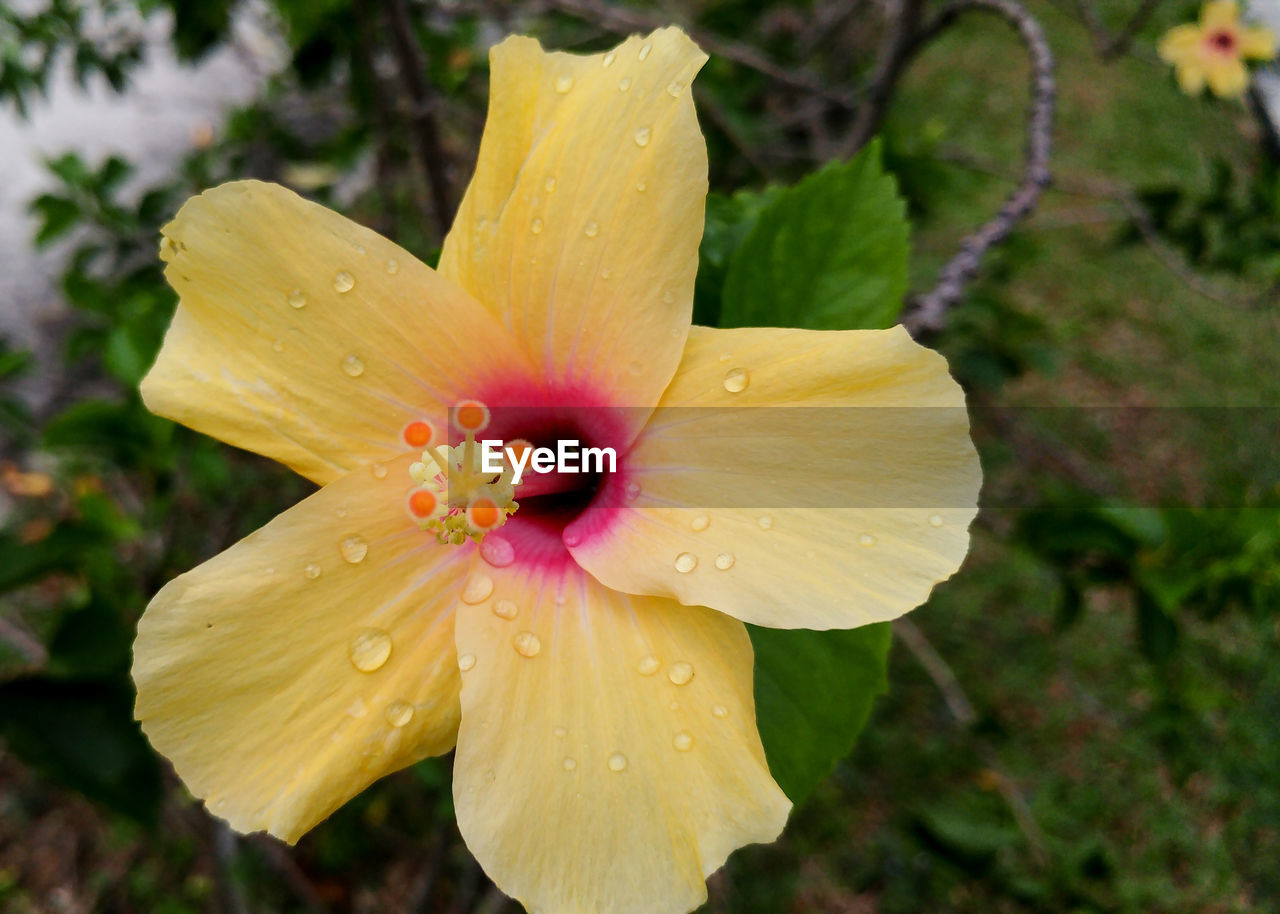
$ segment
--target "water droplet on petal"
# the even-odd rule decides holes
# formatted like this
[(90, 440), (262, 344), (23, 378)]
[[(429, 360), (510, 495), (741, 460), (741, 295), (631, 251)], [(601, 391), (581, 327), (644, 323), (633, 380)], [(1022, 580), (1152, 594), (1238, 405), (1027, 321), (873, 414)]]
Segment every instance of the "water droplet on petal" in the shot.
[(307, 302), (306, 296), (299, 288), (294, 288), (287, 294), (287, 301), (290, 306), (296, 309), (300, 309), (306, 306)]
[(642, 179), (637, 181), (636, 188), (638, 192), (644, 192), (647, 188), (647, 182)]
[(352, 535), (345, 538), (340, 542), (339, 547), (342, 558), (350, 564), (357, 564), (364, 560), (368, 552), (368, 544), (360, 535)]
[(589, 221), (584, 228), (584, 233), (587, 237), (592, 238), (596, 237), (598, 235), (599, 229), (598, 223), (594, 221)]
[(558, 738), (564, 738), (567, 734), (567, 729), (563, 727), (557, 727), (553, 730), (553, 734)]
[(553, 193), (556, 187), (556, 178), (553, 176), (549, 176), (544, 181), (544, 188), (547, 193)]
[(683, 752), (687, 752), (693, 747), (694, 739), (692, 735), (687, 731), (679, 731), (673, 738), (673, 745), (676, 750)]
[(518, 607), (512, 600), (503, 599), (495, 602), (492, 608), (493, 615), (503, 619), (511, 620), (516, 618), (519, 612)]
[(682, 660), (671, 665), (668, 672), (668, 677), (672, 683), (682, 686), (688, 683), (694, 677), (694, 667), (689, 663)]
[(725, 390), (732, 393), (738, 393), (746, 389), (749, 384), (749, 374), (745, 369), (739, 368), (735, 368), (727, 372), (723, 381), (723, 385)]
[(606, 68), (612, 65), (616, 58), (616, 52), (611, 51), (605, 55), (602, 61), (602, 66)]
[(863, 533), (858, 538), (859, 544), (867, 547), (875, 545), (877, 540), (874, 536), (868, 533)]
[(619, 84), (619, 92), (627, 92), (630, 88), (632, 84), (632, 79), (629, 77), (624, 77)]
[(627, 758), (620, 752), (616, 752), (609, 756), (607, 763), (609, 769), (614, 772), (621, 772), (626, 769), (628, 762)]
[(367, 709), (362, 698), (356, 696), (348, 708), (346, 713), (351, 717), (357, 719), (363, 718), (367, 713)]
[(304, 576), (310, 580), (314, 580), (319, 577), (321, 573), (321, 569), (319, 565), (314, 563), (310, 563), (304, 567)]
[(696, 532), (700, 532), (706, 530), (710, 523), (710, 518), (704, 514), (700, 514), (692, 519), (691, 524), (691, 529)]
[[(663, 293), (662, 300), (665, 304), (670, 304), (674, 302), (674, 295), (669, 289)], [(672, 335), (678, 335), (678, 329)]]
[(378, 479), (382, 479), (386, 477), (388, 471), (386, 466), (380, 463), (373, 463), (371, 466), (371, 471), (373, 476)]
[(472, 605), (479, 604), (488, 598), (493, 593), (494, 585), (493, 579), (484, 574), (477, 574), (469, 578), (463, 590), (461, 597), (463, 602)]
[(532, 658), (538, 655), (541, 649), (541, 642), (537, 635), (531, 632), (525, 631), (518, 634), (512, 639), (512, 643), (517, 653), (526, 658)]
[(640, 495), (641, 489), (640, 485), (634, 481), (629, 481), (624, 488), (624, 493), (627, 501), (632, 502)]
[(758, 526), (763, 530), (769, 530), (773, 525), (773, 518), (769, 515), (762, 515), (757, 519)]
[(414, 707), (405, 701), (397, 700), (390, 703), (386, 708), (385, 715), (387, 722), (392, 726), (398, 728), (406, 726), (411, 720), (414, 714)]
[(928, 519), (928, 523), (933, 527), (940, 527), (944, 525), (944, 520), (940, 514), (933, 514)]
[(736, 558), (730, 553), (720, 553), (715, 560), (715, 565), (718, 570), (728, 570), (733, 567)]
[(391, 275), (394, 275), (398, 273), (400, 266), (397, 260), (393, 259), (388, 259), (386, 266), (386, 272)]
[(570, 757), (566, 757), (562, 762), (562, 766), (565, 771), (573, 771), (577, 766), (576, 760)]
[(489, 564), (495, 567), (505, 567), (513, 563), (515, 559), (515, 551), (510, 541), (500, 535), (492, 534), (485, 535), (480, 544), (479, 549), (481, 557)]
[(531, 232), (538, 235), (543, 229), (543, 220), (539, 217), (535, 217), (531, 224)]
[(629, 364), (628, 369), (631, 375), (636, 376), (643, 374), (644, 370), (644, 364), (638, 361), (633, 361)]
[(334, 274), (332, 282), (334, 289), (340, 293), (345, 293), (350, 291), (355, 285), (355, 278), (351, 272), (344, 270), (339, 270)]
[(572, 88), (574, 84), (574, 80), (571, 76), (563, 75), (556, 79), (555, 84), (555, 89), (558, 94), (567, 94)]
[(345, 356), (342, 362), (342, 370), (349, 376), (353, 378), (361, 376), (365, 369), (364, 361), (356, 354), (352, 353)]
[(458, 656), (458, 666), (461, 672), (467, 672), (475, 667), (477, 659), (475, 655), (470, 653), (466, 653)]
[(650, 127), (645, 126), (638, 129), (634, 135), (634, 140), (637, 146), (643, 147), (647, 146), (650, 141), (652, 135), (652, 131)]
[(364, 628), (350, 642), (348, 653), (352, 665), (361, 672), (371, 673), (381, 668), (387, 661), (392, 651), (392, 641), (390, 636), (385, 630), (378, 628)]
[(674, 98), (678, 98), (683, 91), (684, 86), (681, 82), (673, 81), (667, 85), (666, 90), (669, 95)]
[(645, 60), (649, 55), (652, 49), (652, 43), (647, 43), (642, 46), (638, 54), (638, 59), (641, 61)]
[(601, 270), (600, 275), (602, 279), (608, 280), (612, 274), (612, 270), (605, 268)]
[(279, 353), (283, 352), (285, 347), (283, 340), (277, 339), (272, 344), (272, 348), (274, 352)]
[(721, 704), (718, 704), (713, 707), (712, 712), (715, 717), (723, 720), (729, 716), (729, 711), (727, 707)]
[(637, 665), (637, 671), (642, 675), (649, 676), (657, 672), (661, 665), (659, 658), (651, 654), (643, 658)]
[(688, 573), (694, 570), (697, 564), (697, 557), (691, 553), (687, 552), (683, 552), (676, 556), (674, 564), (675, 569), (680, 573)]
[(562, 535), (562, 541), (566, 547), (573, 548), (581, 544), (583, 538), (581, 532), (574, 528), (566, 528)]

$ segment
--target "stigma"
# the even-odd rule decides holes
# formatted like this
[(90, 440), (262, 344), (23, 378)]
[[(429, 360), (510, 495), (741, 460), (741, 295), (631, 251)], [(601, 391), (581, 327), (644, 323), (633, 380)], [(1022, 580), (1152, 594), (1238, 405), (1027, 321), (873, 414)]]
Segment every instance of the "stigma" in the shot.
[[(421, 459), (409, 466), (409, 474), (414, 487), (407, 497), (407, 510), (422, 530), (432, 532), (440, 544), (460, 545), (468, 541), (480, 542), (486, 533), (503, 525), (519, 506), (515, 499), (515, 467), (508, 456), (498, 472), (486, 471), (481, 449), (474, 437), (488, 426), (491, 417), (488, 408), (477, 401), (466, 401), (451, 409), (451, 422), (464, 436), (464, 441), (456, 446), (435, 442), (435, 430), (426, 420), (417, 420), (404, 427), (403, 438), (408, 445), (421, 448)], [(521, 454), (529, 445), (526, 441), (509, 442), (503, 453)]]

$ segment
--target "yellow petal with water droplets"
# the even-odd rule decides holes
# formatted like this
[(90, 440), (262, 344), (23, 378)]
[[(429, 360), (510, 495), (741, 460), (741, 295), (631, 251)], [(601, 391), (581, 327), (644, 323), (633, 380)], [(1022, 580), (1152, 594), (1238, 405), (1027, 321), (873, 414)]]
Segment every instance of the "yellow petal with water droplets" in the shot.
[[(483, 606), (459, 606), (457, 650), (477, 658), (463, 678), (463, 716), (454, 768), (454, 796), (460, 830), (473, 854), (497, 886), (532, 910), (576, 914), (685, 914), (707, 898), (704, 881), (740, 845), (773, 840), (784, 826), (790, 803), (770, 777), (755, 725), (752, 684), (753, 651), (743, 624), (710, 610), (611, 592), (575, 568), (559, 575), (512, 568), (496, 571), (493, 599), (512, 599), (529, 610), (520, 620), (521, 632)], [(688, 665), (691, 674), (678, 684), (666, 675), (645, 674), (649, 663)], [(533, 635), (542, 647), (535, 654), (520, 649), (520, 634)]]
[[(400, 458), (382, 479), (363, 469), (330, 484), (228, 550), (172, 581), (153, 599), (139, 623), (132, 674), (138, 691), (136, 714), (153, 746), (170, 760), (188, 789), (240, 832), (265, 830), (291, 843), (374, 780), (425, 757), (446, 752), (453, 746), (459, 718), (458, 675), (453, 642), (453, 611), (470, 551), (438, 544), (410, 521), (402, 508), (409, 458)], [(357, 535), (368, 549), (355, 564), (341, 545)]]
[(1241, 54), (1247, 58), (1257, 60), (1269, 60), (1275, 57), (1277, 53), (1277, 42), (1275, 33), (1270, 28), (1260, 27), (1241, 28), (1239, 37)]
[[(898, 617), (926, 600), (933, 585), (953, 574), (965, 556), (981, 478), (962, 393), (940, 355), (914, 343), (903, 329), (833, 332), (751, 328), (721, 331), (695, 327), (684, 360), (661, 404), (624, 462), (640, 493), (630, 507), (617, 509), (612, 522), (570, 549), (575, 559), (605, 585), (630, 593), (652, 594), (712, 608), (755, 624), (785, 628), (846, 628)], [(744, 369), (750, 376), (749, 386), (723, 385), (729, 365)]]
[(632, 37), (607, 54), (546, 53), (532, 38), (511, 37), (491, 51), (490, 105), (477, 168), (441, 255), (440, 270), (490, 308), (520, 339), (553, 382), (588, 386), (615, 404), (653, 406), (676, 368), (690, 321), (707, 182), (707, 154), (689, 92), (668, 92), (667, 86), (687, 86), (707, 57), (680, 30), (668, 27), (645, 37)]
[(142, 383), (142, 395), (150, 410), (240, 447), (277, 459), (321, 484), (342, 473), (405, 451), (400, 432), (408, 422), (428, 415), (443, 423), (446, 407), (497, 376), (530, 372), (507, 333), (467, 294), (385, 238), (280, 186), (239, 180), (190, 199), (165, 229), (161, 249), (167, 279), (180, 295), (180, 304), (156, 363)]

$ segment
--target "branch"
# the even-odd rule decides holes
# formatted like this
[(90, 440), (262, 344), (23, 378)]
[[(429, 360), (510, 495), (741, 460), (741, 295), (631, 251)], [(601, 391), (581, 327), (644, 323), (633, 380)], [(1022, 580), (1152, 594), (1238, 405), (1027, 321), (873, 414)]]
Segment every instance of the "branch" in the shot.
[(417, 159), (429, 186), (435, 218), (442, 238), (447, 234), (454, 213), (447, 180), (447, 161), (440, 142), (432, 90), (427, 80), (427, 63), (417, 40), (406, 0), (383, 0), (383, 8), (391, 31), (391, 43), (400, 77), (411, 103), (410, 124)]
[(890, 20), (887, 33), (880, 46), (879, 58), (862, 102), (858, 107), (855, 120), (842, 157), (851, 155), (863, 147), (879, 129), (895, 86), (903, 70), (914, 55), (925, 0), (899, 0), (895, 17)]
[(962, 300), (967, 285), (975, 277), (988, 250), (1005, 241), (1018, 222), (1031, 212), (1051, 179), (1050, 162), (1055, 101), (1054, 61), (1042, 27), (1034, 17), (1016, 0), (956, 0), (923, 29), (918, 37), (920, 44), (929, 41), (966, 12), (981, 11), (999, 16), (1016, 29), (1031, 58), (1032, 97), (1028, 119), (1026, 157), (1022, 181), (995, 217), (963, 240), (960, 251), (944, 267), (934, 288), (910, 302), (902, 322), (916, 337), (941, 330), (947, 311)]
[(1099, 57), (1105, 61), (1111, 61), (1123, 55), (1129, 48), (1139, 33), (1146, 25), (1163, 0), (1145, 0), (1116, 35), (1109, 34), (1091, 0), (1075, 0), (1075, 6), (1080, 17), (1084, 22), (1091, 35)]

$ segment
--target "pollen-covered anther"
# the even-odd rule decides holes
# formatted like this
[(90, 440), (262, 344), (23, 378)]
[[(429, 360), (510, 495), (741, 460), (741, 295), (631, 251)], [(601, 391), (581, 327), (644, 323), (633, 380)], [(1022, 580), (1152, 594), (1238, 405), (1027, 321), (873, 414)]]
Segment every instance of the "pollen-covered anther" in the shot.
[(505, 520), (505, 514), (492, 499), (486, 496), (481, 496), (474, 499), (467, 509), (467, 521), (473, 532), (482, 534), (497, 526)]
[(410, 493), (407, 500), (407, 507), (411, 516), (420, 521), (428, 521), (442, 514), (444, 505), (432, 490), (425, 488), (417, 488)]
[(484, 430), (489, 424), (491, 418), (489, 409), (483, 402), (472, 400), (459, 402), (453, 409), (453, 424), (466, 435), (474, 435)]
[(421, 419), (412, 421), (405, 426), (402, 432), (402, 436), (405, 443), (414, 448), (425, 448), (431, 445), (435, 437), (435, 431), (430, 422)]

